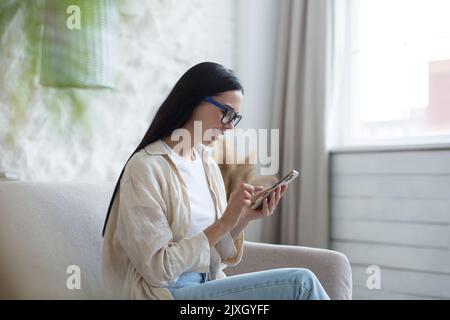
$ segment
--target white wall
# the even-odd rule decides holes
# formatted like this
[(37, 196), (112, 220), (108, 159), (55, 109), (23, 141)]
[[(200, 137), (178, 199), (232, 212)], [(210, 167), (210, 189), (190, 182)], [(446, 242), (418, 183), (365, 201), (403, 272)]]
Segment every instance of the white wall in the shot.
[(117, 1), (119, 15), (117, 23), (117, 83), (115, 91), (81, 90), (54, 90), (38, 85), (39, 63), (31, 54), (38, 46), (30, 39), (37, 35), (30, 30), (30, 25), (35, 22), (35, 9), (30, 4), (43, 4), (40, 0), (32, 2), (13, 0), (8, 3), (18, 3), (19, 8), (15, 14), (1, 20), (9, 25), (1, 35), (0, 60), (0, 143), (0, 171), (16, 171), (21, 180), (54, 180), (115, 181), (128, 157), (145, 133), (154, 113), (177, 80), (190, 66), (206, 60), (219, 62), (231, 68), (235, 67), (236, 50), (235, 41), (236, 5), (235, 0), (185, 0), (181, 1), (135, 0)]
[[(279, 5), (279, 0), (239, 0), (237, 3), (238, 14), (237, 29), (237, 67), (236, 71), (243, 83), (245, 91), (244, 100), (242, 107), (242, 111), (244, 116), (239, 126), (245, 129), (252, 128), (258, 128), (270, 129), (272, 125), (271, 121), (273, 112), (273, 107), (272, 103), (274, 94), (275, 65), (276, 57), (278, 27)], [(261, 241), (261, 221), (258, 220), (251, 223), (246, 232), (246, 239), (253, 241)]]
[(244, 102), (242, 108), (245, 115), (242, 121), (242, 128), (271, 128), (273, 92), (275, 73), (275, 67), (278, 26), (279, 0), (244, 0), (237, 2), (237, 46), (236, 71), (243, 83), (245, 91)]

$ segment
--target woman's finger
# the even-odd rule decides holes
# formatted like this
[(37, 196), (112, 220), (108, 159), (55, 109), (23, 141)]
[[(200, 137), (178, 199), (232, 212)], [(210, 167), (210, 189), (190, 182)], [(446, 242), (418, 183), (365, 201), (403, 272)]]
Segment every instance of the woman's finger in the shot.
[(285, 185), (281, 187), (281, 198), (287, 190), (288, 189), (288, 185)]
[(252, 197), (252, 193), (248, 192), (250, 191), (245, 190), (243, 191), (244, 195), (244, 199), (251, 199)]
[(262, 186), (256, 186), (254, 189), (254, 195), (258, 195), (262, 193), (262, 192), (267, 189)]
[(273, 192), (275, 191), (271, 192), (270, 197), (269, 205), (270, 215), (273, 211), (275, 199), (275, 192)]
[(263, 201), (263, 205), (262, 212), (264, 216), (266, 216), (270, 215), (270, 213), (268, 205), (268, 198), (265, 198)]
[(254, 191), (254, 186), (250, 185), (251, 184), (241, 183), (241, 189), (244, 190), (245, 190), (251, 193), (252, 195)]
[(277, 188), (277, 190), (275, 196), (275, 200), (274, 209), (276, 208), (278, 204), (281, 197), (281, 188)]

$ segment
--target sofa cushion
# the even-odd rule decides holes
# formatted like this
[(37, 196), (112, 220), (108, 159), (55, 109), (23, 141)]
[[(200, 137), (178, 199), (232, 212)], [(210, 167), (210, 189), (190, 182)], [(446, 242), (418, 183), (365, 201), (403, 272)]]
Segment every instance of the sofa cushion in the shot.
[[(0, 284), (0, 298), (19, 299), (85, 299), (100, 298), (104, 297), (101, 269), (101, 232), (107, 208), (113, 189), (113, 184), (60, 183), (53, 183), (0, 182)], [(80, 271), (81, 289), (68, 289), (66, 282), (74, 279), (74, 269), (67, 269), (73, 265), (78, 266)]]

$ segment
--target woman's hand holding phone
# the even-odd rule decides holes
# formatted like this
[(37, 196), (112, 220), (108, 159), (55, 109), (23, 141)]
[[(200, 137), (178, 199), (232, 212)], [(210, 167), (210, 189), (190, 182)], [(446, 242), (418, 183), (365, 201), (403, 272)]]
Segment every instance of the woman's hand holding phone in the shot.
[[(288, 174), (272, 186), (266, 189), (261, 186), (253, 186), (242, 182), (238, 189), (231, 193), (227, 207), (218, 222), (224, 225), (226, 229), (231, 231), (232, 237), (235, 238), (245, 229), (248, 223), (253, 220), (264, 217), (271, 216), (288, 187), (287, 185), (299, 175), (297, 171), (293, 170)], [(210, 243), (215, 243), (217, 237), (211, 236)], [(210, 233), (215, 234), (215, 232), (210, 232), (207, 228), (206, 233)]]
[(221, 218), (222, 221), (231, 229), (239, 222), (243, 208), (250, 206), (252, 197), (255, 191), (255, 187), (249, 184), (242, 183), (235, 191), (231, 192), (228, 204)]
[[(281, 198), (282, 198), (288, 187), (287, 185), (283, 185), (276, 188), (269, 193), (269, 195), (262, 200), (262, 206), (256, 209), (252, 209), (251, 205), (245, 206), (242, 210), (242, 214), (241, 219), (245, 219), (248, 222), (259, 218), (271, 216), (276, 208)], [(255, 193), (252, 199), (256, 199), (263, 194), (267, 190), (261, 186), (256, 186), (255, 189)]]
[(210, 245), (215, 245), (229, 230), (234, 239), (245, 227), (246, 223), (242, 216), (245, 208), (250, 206), (252, 197), (256, 187), (242, 182), (238, 189), (231, 193), (227, 206), (220, 219), (204, 230), (204, 232), (209, 241)]
[(252, 198), (251, 208), (257, 210), (261, 209), (263, 205), (263, 200), (269, 196), (271, 192), (277, 188), (278, 187), (286, 186), (294, 180), (299, 176), (299, 173), (295, 170), (293, 170), (290, 172), (284, 177), (277, 182), (272, 186), (264, 190), (260, 194), (254, 195), (256, 196)]
[(244, 183), (242, 183), (238, 189), (231, 193), (227, 207), (222, 215), (221, 220), (231, 229), (235, 227), (240, 221), (240, 224), (245, 224), (255, 219), (271, 215), (277, 206), (279, 201), (287, 189), (287, 185), (284, 185), (277, 188), (273, 189), (269, 196), (265, 197), (260, 208), (254, 210), (251, 206), (253, 200), (259, 197), (262, 193), (268, 191), (262, 186), (254, 186)]

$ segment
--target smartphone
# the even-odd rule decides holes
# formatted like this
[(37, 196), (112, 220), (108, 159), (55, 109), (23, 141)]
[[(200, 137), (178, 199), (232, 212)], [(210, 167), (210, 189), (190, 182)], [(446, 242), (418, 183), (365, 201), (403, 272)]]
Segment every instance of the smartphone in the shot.
[(273, 185), (262, 192), (257, 199), (255, 199), (251, 205), (251, 208), (255, 210), (260, 210), (258, 209), (262, 208), (263, 200), (269, 196), (271, 192), (277, 188), (288, 184), (298, 177), (299, 173), (295, 170), (292, 170), (292, 171)]

